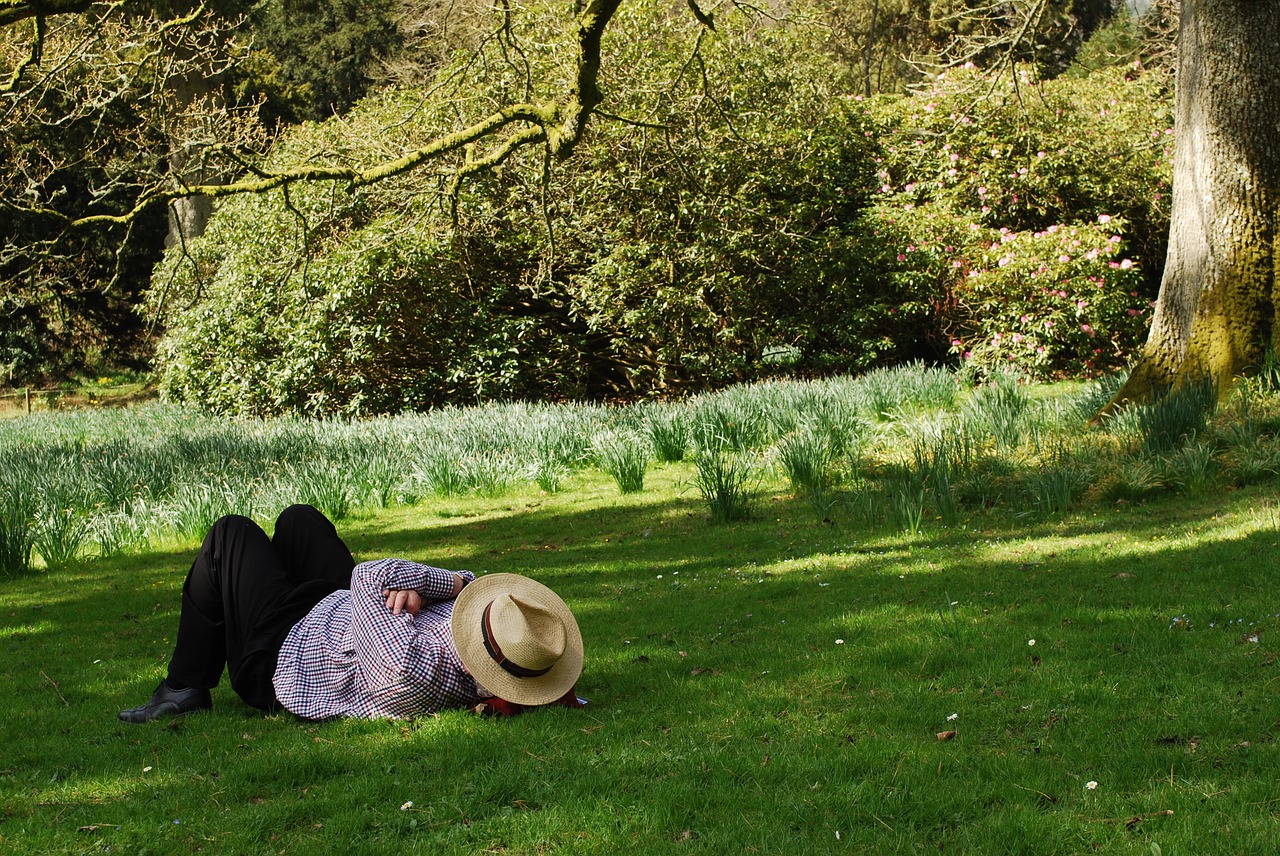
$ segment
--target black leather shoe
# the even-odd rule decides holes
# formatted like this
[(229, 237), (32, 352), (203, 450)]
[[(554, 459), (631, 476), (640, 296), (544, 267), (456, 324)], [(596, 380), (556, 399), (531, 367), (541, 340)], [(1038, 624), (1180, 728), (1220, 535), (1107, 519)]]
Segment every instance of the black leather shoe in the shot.
[(144, 723), (163, 717), (177, 716), (203, 710), (211, 709), (212, 703), (209, 690), (201, 688), (171, 689), (166, 682), (162, 681), (157, 688), (148, 702), (141, 706), (121, 711), (118, 718), (122, 721), (136, 723)]

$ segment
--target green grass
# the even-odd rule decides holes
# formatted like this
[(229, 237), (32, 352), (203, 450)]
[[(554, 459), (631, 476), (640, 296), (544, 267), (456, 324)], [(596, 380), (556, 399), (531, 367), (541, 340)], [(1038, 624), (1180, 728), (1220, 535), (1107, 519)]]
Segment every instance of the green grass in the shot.
[(555, 496), (527, 490), (501, 498), (442, 498), (357, 519), (342, 526), (359, 559), (393, 554), (481, 572), (523, 571), (549, 583), (575, 607), (587, 644), (583, 711), (547, 710), (504, 721), (456, 711), (415, 721), (303, 723), (287, 715), (264, 717), (244, 706), (224, 684), (215, 691), (215, 710), (169, 725), (121, 725), (114, 714), (148, 695), (169, 654), (181, 582), (195, 542), (8, 579), (0, 590), (0, 644), (9, 690), (3, 697), (0, 845), (10, 852), (589, 852), (823, 853), (907, 851), (1069, 853), (1239, 853), (1271, 850), (1279, 796), (1275, 693), (1280, 632), (1275, 591), (1280, 532), (1273, 484), (1206, 501), (1168, 496), (1147, 505), (1088, 510), (1020, 527), (997, 514), (909, 538), (817, 523), (803, 499), (770, 497), (752, 521), (712, 527), (688, 486), (692, 465), (655, 466), (644, 493), (622, 496), (602, 473), (581, 474)]
[[(947, 374), (914, 366), (857, 379), (745, 387), (683, 403), (633, 409), (504, 405), (351, 423), (218, 422), (163, 406), (0, 421), (0, 545), (15, 557), (0, 572), (0, 650), (8, 691), (0, 696), (0, 851), (16, 852), (843, 853), (935, 851), (985, 853), (1271, 853), (1280, 795), (1277, 779), (1280, 510), (1280, 397), (1254, 388), (1153, 452), (1137, 414), (1085, 428), (1105, 385), (963, 390)], [(303, 723), (289, 716), (261, 717), (219, 686), (214, 711), (168, 725), (125, 726), (114, 715), (150, 694), (170, 655), (182, 580), (209, 516), (236, 509), (266, 522), (304, 491), (348, 516), (339, 524), (359, 558), (400, 555), (452, 568), (529, 574), (555, 587), (576, 610), (587, 643), (584, 711), (548, 710), (505, 721), (454, 711), (413, 722)], [(693, 460), (647, 464), (640, 491), (627, 493), (592, 460), (593, 439), (610, 430), (650, 433), (656, 420), (678, 424)], [(797, 494), (781, 449), (800, 431), (824, 437), (821, 484)], [(718, 513), (723, 481), (752, 513), (742, 521)], [(715, 462), (730, 462), (752, 478), (715, 481)]]

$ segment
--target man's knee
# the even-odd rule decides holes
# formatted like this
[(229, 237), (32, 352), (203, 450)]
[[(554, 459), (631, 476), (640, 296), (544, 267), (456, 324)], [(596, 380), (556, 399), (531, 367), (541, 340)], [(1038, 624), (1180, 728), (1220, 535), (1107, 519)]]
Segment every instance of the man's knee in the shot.
[(244, 530), (247, 527), (257, 526), (250, 518), (240, 515), (225, 515), (217, 520), (211, 527), (206, 538), (206, 542), (219, 540), (227, 536)]
[(308, 504), (299, 503), (290, 506), (283, 510), (277, 518), (275, 526), (277, 531), (293, 529), (299, 526), (313, 526), (319, 523), (332, 526), (330, 522), (319, 510)]

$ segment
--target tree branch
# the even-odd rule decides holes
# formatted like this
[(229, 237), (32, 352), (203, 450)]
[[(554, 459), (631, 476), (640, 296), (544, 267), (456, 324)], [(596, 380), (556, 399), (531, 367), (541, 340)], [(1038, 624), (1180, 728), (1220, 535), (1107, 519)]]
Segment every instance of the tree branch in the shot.
[[(571, 91), (565, 99), (522, 103), (504, 107), (460, 130), (444, 134), (413, 151), (363, 169), (333, 165), (308, 165), (276, 172), (248, 169), (242, 178), (226, 184), (185, 184), (179, 176), (169, 176), (170, 186), (153, 186), (138, 193), (130, 210), (120, 214), (69, 215), (47, 205), (24, 206), (0, 197), (0, 209), (47, 221), (66, 231), (129, 225), (152, 206), (198, 196), (213, 198), (264, 192), (302, 182), (342, 182), (349, 190), (382, 181), (418, 168), (427, 163), (503, 133), (511, 124), (529, 125), (509, 135), (489, 155), (473, 160), (469, 158), (454, 171), (454, 189), (463, 178), (500, 164), (521, 148), (544, 143), (550, 155), (560, 160), (568, 156), (580, 138), (592, 111), (604, 100), (598, 84), (602, 35), (623, 0), (592, 0), (578, 17), (576, 73)], [(17, 12), (35, 8), (32, 0), (0, 0), (0, 23), (24, 18)], [(46, 7), (56, 13), (82, 11), (96, 5), (82, 0), (51, 0)], [(203, 4), (189, 16), (164, 24), (165, 29), (194, 21), (204, 10)]]

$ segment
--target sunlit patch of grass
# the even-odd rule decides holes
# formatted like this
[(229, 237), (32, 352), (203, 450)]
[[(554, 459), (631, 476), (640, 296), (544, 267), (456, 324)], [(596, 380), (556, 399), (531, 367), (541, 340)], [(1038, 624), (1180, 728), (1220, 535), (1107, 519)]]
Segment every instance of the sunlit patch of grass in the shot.
[[(624, 853), (639, 839), (656, 852), (712, 852), (932, 849), (984, 852), (1027, 845), (1124, 853), (1137, 840), (1124, 822), (1137, 814), (1166, 851), (1232, 853), (1241, 841), (1263, 842), (1274, 830), (1250, 803), (1275, 799), (1272, 707), (1265, 681), (1280, 640), (1280, 608), (1265, 581), (1280, 538), (1275, 503), (1265, 488), (1247, 488), (1213, 499), (1162, 494), (1143, 505), (1077, 506), (1051, 518), (1018, 523), (998, 509), (973, 515), (964, 524), (909, 536), (816, 522), (801, 499), (763, 496), (757, 516), (730, 526), (706, 526), (700, 499), (686, 488), (693, 464), (655, 467), (643, 494), (620, 496), (604, 473), (585, 474), (551, 496), (531, 486), (500, 497), (444, 498), (363, 517), (340, 527), (360, 556), (404, 554), (488, 572), (531, 572), (574, 605), (587, 643), (587, 664), (578, 690), (592, 701), (583, 711), (551, 710), (492, 720), (459, 710), (411, 722), (302, 723), (286, 715), (263, 717), (242, 705), (225, 685), (215, 690), (215, 710), (168, 725), (136, 727), (115, 722), (115, 711), (149, 694), (167, 657), (181, 579), (194, 546), (9, 579), (0, 593), (0, 652), (9, 666), (0, 735), (7, 747), (1, 784), (4, 845), (23, 852), (162, 849), (256, 852), (321, 848), (531, 852), (561, 841), (583, 852)], [(1232, 836), (1205, 837), (1229, 824)]]

